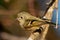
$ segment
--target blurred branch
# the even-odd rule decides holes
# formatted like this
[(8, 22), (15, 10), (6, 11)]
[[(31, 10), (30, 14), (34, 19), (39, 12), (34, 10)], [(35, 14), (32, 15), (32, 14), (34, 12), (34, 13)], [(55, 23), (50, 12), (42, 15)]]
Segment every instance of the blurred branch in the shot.
[[(55, 7), (54, 4), (55, 6), (55, 1), (50, 8), (48, 10), (45, 16), (43, 17), (50, 20), (49, 22), (51, 22), (52, 16), (53, 13), (52, 13)], [(49, 28), (49, 24), (46, 24), (41, 26), (45, 27), (44, 31), (42, 31), (42, 35), (40, 39), (41, 40), (45, 40), (45, 38)], [(35, 40), (37, 37), (38, 39), (39, 33), (33, 34), (35, 33), (31, 34), (28, 40)]]

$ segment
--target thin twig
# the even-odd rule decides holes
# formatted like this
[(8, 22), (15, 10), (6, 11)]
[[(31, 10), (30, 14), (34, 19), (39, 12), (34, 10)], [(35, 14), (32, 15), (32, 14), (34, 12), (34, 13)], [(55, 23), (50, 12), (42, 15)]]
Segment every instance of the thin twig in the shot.
[[(44, 17), (50, 20), (51, 20), (52, 16), (52, 11), (53, 13), (55, 2), (49, 9), (47, 12), (47, 13)], [(45, 24), (47, 25), (43, 25), (43, 27), (46, 27), (43, 32), (40, 40), (45, 40), (46, 35), (48, 31), (49, 25), (50, 24)], [(31, 34), (28, 40), (35, 40), (39, 35), (39, 33), (37, 33), (33, 34), (35, 33)], [(50, 16), (47, 16), (48, 15)]]

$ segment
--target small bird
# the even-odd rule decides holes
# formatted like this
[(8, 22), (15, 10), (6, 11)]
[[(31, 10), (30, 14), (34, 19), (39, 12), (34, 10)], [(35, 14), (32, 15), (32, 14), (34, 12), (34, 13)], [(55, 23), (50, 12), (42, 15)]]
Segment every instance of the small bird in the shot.
[(34, 30), (39, 29), (40, 25), (44, 24), (46, 20), (45, 21), (41, 19), (34, 16), (33, 16), (27, 12), (20, 12), (19, 14), (18, 12), (17, 19), (19, 22), (20, 26), (26, 30)]
[[(38, 29), (43, 25), (49, 23), (48, 20), (44, 20), (37, 17), (33, 16), (30, 14), (28, 13), (30, 12), (23, 12), (25, 11), (18, 13), (17, 16), (17, 20), (19, 21), (19, 25), (26, 30), (34, 30)], [(43, 26), (42, 28), (44, 28)]]

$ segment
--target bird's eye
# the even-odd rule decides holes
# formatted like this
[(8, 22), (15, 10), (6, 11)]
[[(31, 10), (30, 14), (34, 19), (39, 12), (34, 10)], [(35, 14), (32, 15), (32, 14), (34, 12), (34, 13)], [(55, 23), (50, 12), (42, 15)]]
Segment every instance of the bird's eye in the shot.
[(21, 19), (23, 18), (22, 16)]

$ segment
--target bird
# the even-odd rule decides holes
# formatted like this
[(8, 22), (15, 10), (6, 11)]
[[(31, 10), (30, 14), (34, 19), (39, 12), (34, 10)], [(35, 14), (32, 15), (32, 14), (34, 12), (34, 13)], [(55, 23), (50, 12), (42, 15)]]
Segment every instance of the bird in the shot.
[[(19, 24), (21, 27), (22, 28), (26, 30), (33, 30), (33, 31), (40, 28), (41, 26), (48, 23), (49, 24), (54, 24), (54, 23), (47, 21), (49, 20), (44, 20), (39, 18), (32, 15), (28, 12), (22, 11), (23, 12), (19, 12), (17, 15), (17, 19), (19, 23)], [(43, 29), (45, 28), (43, 27), (42, 27)]]

